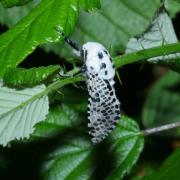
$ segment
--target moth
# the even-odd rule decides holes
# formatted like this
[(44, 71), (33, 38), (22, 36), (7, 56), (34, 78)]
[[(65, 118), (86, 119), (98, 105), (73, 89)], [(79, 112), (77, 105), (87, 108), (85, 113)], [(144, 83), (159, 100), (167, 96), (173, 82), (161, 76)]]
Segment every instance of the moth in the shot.
[(115, 67), (113, 63), (110, 55), (106, 48), (102, 44), (95, 42), (86, 42), (80, 49), (73, 41), (63, 35), (65, 42), (71, 46), (83, 59), (83, 65), (81, 70), (84, 74), (86, 78), (86, 82), (89, 96), (88, 101), (88, 122), (89, 134), (92, 136), (91, 141), (94, 143), (98, 143), (105, 139), (112, 131), (116, 126), (120, 117), (120, 103), (116, 96), (114, 86)]

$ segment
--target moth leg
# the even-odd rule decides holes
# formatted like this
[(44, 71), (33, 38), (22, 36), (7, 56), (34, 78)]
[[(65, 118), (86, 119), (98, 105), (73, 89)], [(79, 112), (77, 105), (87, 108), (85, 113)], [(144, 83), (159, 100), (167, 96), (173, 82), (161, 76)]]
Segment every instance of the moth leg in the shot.
[(82, 66), (81, 66), (79, 70), (74, 74), (73, 73), (73, 77), (79, 75), (77, 74), (85, 73), (86, 69), (87, 69), (85, 64)]
[(64, 72), (62, 69), (59, 73), (59, 75), (62, 77), (74, 77), (80, 74), (85, 72), (86, 70), (86, 66), (84, 65), (78, 69), (77, 72), (73, 73), (75, 74), (68, 72), (70, 73), (64, 73)]
[(73, 76), (67, 73), (64, 73), (64, 71), (62, 69), (58, 74), (60, 75), (58, 76), (65, 77), (71, 77)]

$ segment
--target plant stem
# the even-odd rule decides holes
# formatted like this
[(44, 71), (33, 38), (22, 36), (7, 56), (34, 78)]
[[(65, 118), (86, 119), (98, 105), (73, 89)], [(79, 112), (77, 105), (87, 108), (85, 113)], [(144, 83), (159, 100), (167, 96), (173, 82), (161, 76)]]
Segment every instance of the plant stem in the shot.
[(162, 131), (164, 131), (179, 127), (180, 127), (180, 122), (176, 122), (172, 123), (156, 127), (148, 129), (143, 130), (142, 132), (144, 136), (145, 136), (158, 133)]
[[(161, 56), (169, 55), (172, 54), (176, 53), (180, 53), (180, 42), (177, 43), (169, 44), (161, 46), (151, 48), (142, 50), (135, 52), (126, 54), (119, 56), (114, 57), (113, 59), (114, 65), (115, 63), (116, 68), (118, 68), (124, 65), (140, 61), (144, 61), (150, 58)], [(71, 75), (75, 74), (78, 70), (78, 68), (76, 68), (76, 69), (69, 72), (66, 74), (71, 74)], [(167, 62), (162, 62), (165, 64), (171, 65), (171, 62), (173, 63), (175, 61), (171, 60), (173, 61)], [(180, 65), (180, 60), (176, 60), (176, 64), (179, 63)]]
[[(159, 56), (180, 52), (180, 43), (174, 43), (176, 44), (172, 44), (148, 49), (139, 51), (134, 53), (127, 54), (122, 56), (115, 57), (114, 60), (116, 67), (120, 67), (120, 66), (138, 61), (143, 60), (145, 60), (149, 58)], [(68, 84), (84, 81), (85, 78), (82, 76), (73, 76), (73, 74), (76, 74), (79, 70), (80, 69), (76, 68), (71, 71), (67, 72), (67, 75), (71, 75), (72, 76), (62, 79), (60, 79), (47, 87), (44, 91), (39, 94), (38, 93), (38, 98), (40, 95), (40, 97), (58, 89)]]
[(114, 58), (113, 59), (116, 66), (116, 67), (120, 67), (127, 64), (133, 63), (139, 61), (143, 61), (153, 57), (155, 57), (167, 55), (180, 52), (180, 42), (176, 43), (175, 43), (152, 48), (146, 49), (131, 53), (120, 56), (118, 56)]

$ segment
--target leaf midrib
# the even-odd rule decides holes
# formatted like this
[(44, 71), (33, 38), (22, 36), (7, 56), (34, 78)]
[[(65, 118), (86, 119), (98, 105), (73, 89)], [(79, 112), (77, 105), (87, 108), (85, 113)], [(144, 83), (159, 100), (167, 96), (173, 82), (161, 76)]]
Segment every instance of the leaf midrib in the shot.
[(55, 82), (47, 87), (45, 87), (45, 89), (38, 93), (32, 96), (32, 97), (16, 106), (8, 111), (0, 115), (0, 118), (2, 118), (10, 113), (19, 109), (26, 106), (27, 105), (39, 98), (41, 98), (41, 97), (46, 95), (50, 92), (54, 90), (56, 90), (67, 84), (73, 83), (83, 80), (83, 77), (82, 76), (79, 76), (75, 77), (68, 78), (61, 80), (61, 79)]

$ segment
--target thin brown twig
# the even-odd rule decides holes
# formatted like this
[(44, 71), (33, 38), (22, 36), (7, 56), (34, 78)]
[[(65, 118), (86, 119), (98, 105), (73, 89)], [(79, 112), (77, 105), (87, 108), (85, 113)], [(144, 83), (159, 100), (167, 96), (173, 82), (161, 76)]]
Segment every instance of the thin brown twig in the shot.
[(156, 127), (148, 129), (142, 130), (143, 135), (145, 136), (158, 133), (164, 131), (165, 131), (179, 127), (180, 127), (180, 121), (178, 122), (171, 123)]

